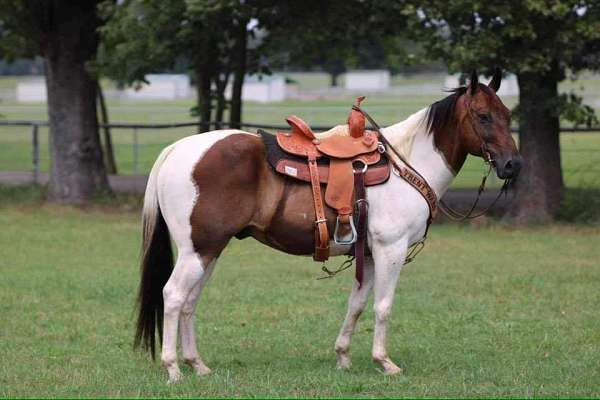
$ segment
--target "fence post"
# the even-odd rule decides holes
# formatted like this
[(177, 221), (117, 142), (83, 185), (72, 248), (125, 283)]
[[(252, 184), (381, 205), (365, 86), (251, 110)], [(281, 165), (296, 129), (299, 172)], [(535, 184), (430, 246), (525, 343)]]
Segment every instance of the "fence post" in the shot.
[(40, 161), (39, 156), (40, 153), (39, 148), (39, 127), (35, 122), (32, 126), (32, 147), (33, 169), (33, 180), (34, 184), (38, 184), (39, 182), (40, 164), (39, 166)]
[(138, 128), (134, 126), (133, 131), (133, 172), (134, 174), (138, 174), (138, 161), (139, 154), (138, 144), (139, 146), (138, 139)]

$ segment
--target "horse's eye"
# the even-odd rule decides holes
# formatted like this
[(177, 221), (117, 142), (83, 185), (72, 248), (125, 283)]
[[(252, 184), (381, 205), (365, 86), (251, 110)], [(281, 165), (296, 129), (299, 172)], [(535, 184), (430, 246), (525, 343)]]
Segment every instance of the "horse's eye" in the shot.
[(487, 124), (492, 122), (492, 118), (490, 114), (478, 114), (478, 117), (481, 123), (483, 124)]

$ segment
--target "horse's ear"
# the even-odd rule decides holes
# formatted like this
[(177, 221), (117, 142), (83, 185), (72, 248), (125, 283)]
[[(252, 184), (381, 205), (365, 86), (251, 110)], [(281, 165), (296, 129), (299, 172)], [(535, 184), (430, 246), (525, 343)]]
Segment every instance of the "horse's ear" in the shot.
[(478, 75), (476, 70), (473, 70), (471, 73), (469, 87), (470, 94), (473, 95), (475, 94), (478, 88), (478, 83), (479, 85), (478, 79)]
[(501, 83), (502, 77), (502, 73), (500, 69), (501, 68), (496, 67), (494, 71), (494, 73), (492, 79), (488, 85), (488, 86), (496, 92), (499, 90)]

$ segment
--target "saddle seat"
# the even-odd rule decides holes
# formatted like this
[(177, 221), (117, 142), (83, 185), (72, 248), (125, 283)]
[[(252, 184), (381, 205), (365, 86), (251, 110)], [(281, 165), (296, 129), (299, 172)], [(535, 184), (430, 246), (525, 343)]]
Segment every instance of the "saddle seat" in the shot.
[[(357, 242), (358, 234), (353, 222), (354, 200), (357, 190), (364, 194), (364, 185), (383, 183), (389, 176), (389, 166), (387, 162), (377, 168), (372, 174), (368, 167), (381, 161), (380, 145), (376, 131), (365, 131), (365, 118), (362, 113), (353, 109), (350, 113), (347, 125), (339, 125), (325, 132), (314, 133), (308, 124), (296, 116), (289, 116), (286, 120), (291, 128), (291, 132), (277, 132), (276, 139), (279, 147), (285, 152), (300, 158), (295, 160), (289, 159), (277, 164), (276, 171), (294, 178), (311, 182), (316, 216), (315, 245), (314, 260), (319, 261), (326, 261), (329, 255), (329, 241), (320, 184), (326, 183), (324, 202), (337, 212), (336, 228), (333, 237), (335, 243), (349, 245)], [(365, 97), (360, 97), (356, 101), (357, 107)]]
[(332, 136), (350, 136), (349, 124), (344, 124), (342, 125), (337, 125), (330, 129), (326, 131), (318, 132), (314, 132), (314, 136), (318, 139), (325, 139)]

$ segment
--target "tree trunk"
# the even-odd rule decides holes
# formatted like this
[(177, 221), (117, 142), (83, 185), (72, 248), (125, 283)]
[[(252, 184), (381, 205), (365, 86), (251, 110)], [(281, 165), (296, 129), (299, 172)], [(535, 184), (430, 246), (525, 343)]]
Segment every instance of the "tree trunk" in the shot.
[(236, 39), (236, 44), (234, 52), (234, 75), (231, 100), (230, 123), (230, 128), (241, 128), (242, 116), (242, 92), (244, 80), (246, 72), (247, 56), (247, 38), (248, 40), (247, 26), (248, 20), (242, 19), (239, 23)]
[(53, 25), (47, 33), (44, 48), (50, 129), (50, 145), (52, 162), (48, 195), (49, 200), (58, 202), (79, 204), (89, 201), (97, 192), (110, 192), (98, 132), (96, 108), (97, 82), (86, 70), (86, 62), (95, 56), (98, 44), (96, 30), (98, 23), (96, 15), (96, 2), (52, 2)]
[(339, 83), (338, 84), (338, 79), (340, 75), (339, 73), (335, 72), (334, 73), (330, 73), (330, 86), (333, 87), (338, 87)]
[(98, 81), (97, 91), (98, 97), (98, 105), (99, 105), (102, 123), (104, 125), (103, 130), (104, 145), (103, 148), (104, 162), (107, 173), (116, 175), (118, 172), (112, 142), (111, 131), (108, 125), (109, 123), (108, 112), (102, 88)]
[(563, 188), (559, 137), (558, 84), (560, 79), (558, 73), (550, 73), (546, 75), (541, 75), (537, 73), (524, 73), (517, 75), (520, 93), (519, 104), (519, 145), (521, 154), (524, 160), (523, 168), (516, 183), (516, 197), (513, 208), (507, 216), (508, 220), (517, 223), (543, 223), (551, 221), (560, 208)]
[(226, 101), (225, 94), (226, 87), (229, 79), (229, 72), (223, 72), (222, 77), (218, 76), (216, 84), (216, 94), (217, 100), (215, 120), (215, 129), (222, 129), (223, 118), (227, 103)]
[(197, 88), (197, 102), (198, 112), (200, 119), (200, 132), (206, 132), (210, 130), (210, 125), (212, 109), (211, 100), (211, 74), (209, 66), (204, 62), (197, 70), (196, 74)]

